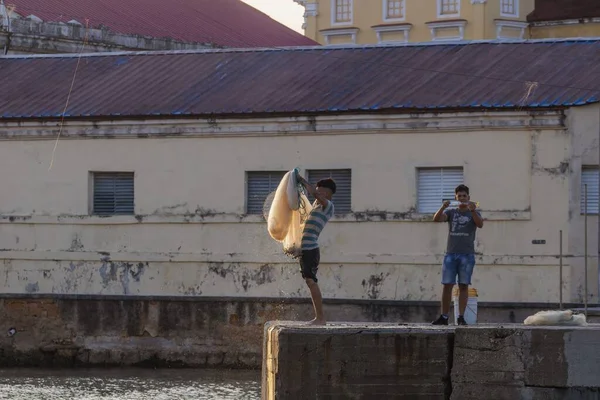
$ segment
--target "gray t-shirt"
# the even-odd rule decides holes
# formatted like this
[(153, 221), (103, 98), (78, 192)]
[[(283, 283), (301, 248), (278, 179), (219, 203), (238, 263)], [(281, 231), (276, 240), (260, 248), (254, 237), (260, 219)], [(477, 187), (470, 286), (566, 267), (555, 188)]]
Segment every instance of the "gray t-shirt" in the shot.
[[(449, 231), (446, 252), (449, 253), (474, 254), (474, 244), (477, 227), (469, 210), (462, 211), (457, 209), (448, 209), (443, 212), (448, 218)], [(477, 210), (476, 212), (480, 217), (481, 215)]]

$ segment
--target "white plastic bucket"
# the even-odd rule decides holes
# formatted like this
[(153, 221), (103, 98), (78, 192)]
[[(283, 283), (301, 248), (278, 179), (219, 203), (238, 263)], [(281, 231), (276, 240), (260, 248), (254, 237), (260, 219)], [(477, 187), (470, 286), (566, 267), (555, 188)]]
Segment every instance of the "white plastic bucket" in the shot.
[[(467, 305), (465, 310), (464, 319), (468, 325), (473, 325), (477, 323), (477, 309), (478, 293), (475, 288), (469, 288), (468, 295), (468, 300)], [(453, 288), (454, 317), (455, 323), (456, 325), (459, 314), (459, 308), (458, 287)]]

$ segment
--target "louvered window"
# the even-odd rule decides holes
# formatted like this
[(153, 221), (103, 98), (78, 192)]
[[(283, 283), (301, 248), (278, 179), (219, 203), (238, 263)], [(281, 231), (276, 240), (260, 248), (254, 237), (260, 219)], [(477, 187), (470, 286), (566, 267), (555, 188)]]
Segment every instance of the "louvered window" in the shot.
[[(336, 182), (336, 192), (332, 199), (335, 209), (335, 214), (344, 214), (352, 212), (351, 193), (351, 169), (334, 169), (332, 170), (308, 170), (306, 178), (311, 184), (316, 185), (317, 182), (322, 179), (331, 178)], [(312, 203), (314, 200), (313, 196), (308, 196)]]
[(456, 168), (424, 168), (418, 169), (417, 186), (417, 204), (419, 213), (435, 213), (441, 206), (444, 200), (453, 200), (455, 196), (454, 190), (458, 185), (463, 184), (463, 168), (458, 167)]
[(600, 176), (598, 167), (585, 167), (582, 169), (581, 180), (581, 198), (580, 207), (582, 215), (585, 211), (585, 186), (587, 183), (587, 214), (598, 214), (599, 210), (599, 184)]
[(93, 214), (106, 216), (113, 215), (134, 215), (134, 173), (128, 172), (95, 172), (93, 175)]
[(246, 202), (246, 210), (247, 214), (263, 214), (263, 208), (265, 201), (271, 192), (275, 191), (280, 183), (286, 172), (287, 171), (255, 171), (251, 172), (247, 172), (246, 183), (246, 191), (247, 195)]

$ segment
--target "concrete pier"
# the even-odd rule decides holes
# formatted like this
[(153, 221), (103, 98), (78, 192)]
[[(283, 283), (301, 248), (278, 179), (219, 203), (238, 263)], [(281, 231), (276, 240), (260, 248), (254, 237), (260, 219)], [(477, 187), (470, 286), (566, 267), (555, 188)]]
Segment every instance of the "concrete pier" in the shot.
[(528, 327), (518, 324), (436, 327), (429, 325), (401, 324), (332, 324), (325, 327), (316, 327), (290, 322), (272, 322), (266, 324), (264, 335), (262, 400), (336, 399), (392, 399), (511, 400), (521, 399), (536, 400), (600, 400), (600, 325), (594, 324), (584, 327)]

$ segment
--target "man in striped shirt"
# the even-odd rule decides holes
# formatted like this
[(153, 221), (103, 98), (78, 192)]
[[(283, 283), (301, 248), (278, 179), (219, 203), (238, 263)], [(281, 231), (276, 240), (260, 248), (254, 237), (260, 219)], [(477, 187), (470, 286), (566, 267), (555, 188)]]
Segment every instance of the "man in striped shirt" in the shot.
[(301, 273), (310, 291), (316, 318), (309, 322), (314, 325), (326, 325), (326, 320), (323, 311), (321, 293), (316, 275), (320, 260), (320, 252), (318, 240), (321, 232), (334, 213), (334, 206), (331, 200), (336, 191), (336, 185), (333, 179), (329, 178), (318, 181), (315, 187), (310, 184), (303, 178), (298, 175), (298, 181), (302, 183), (309, 193), (316, 199), (312, 209), (305, 223), (302, 239), (301, 246), (302, 253), (300, 257), (300, 265)]

